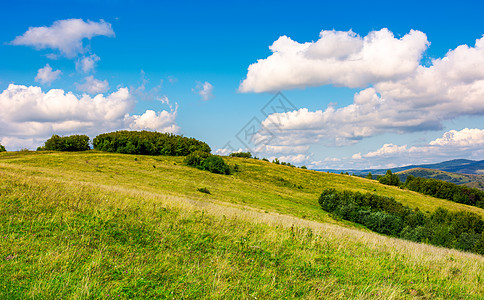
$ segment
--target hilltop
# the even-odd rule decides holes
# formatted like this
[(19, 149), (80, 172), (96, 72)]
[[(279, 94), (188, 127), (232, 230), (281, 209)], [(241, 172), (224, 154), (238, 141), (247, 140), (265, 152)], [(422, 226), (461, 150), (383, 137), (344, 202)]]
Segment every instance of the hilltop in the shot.
[[(370, 232), (362, 226), (333, 218), (318, 206), (318, 198), (323, 188), (369, 192), (392, 197), (404, 204), (428, 213), (441, 206), (451, 211), (469, 211), (484, 217), (484, 210), (422, 195), (359, 177), (326, 173), (289, 167), (253, 159), (223, 157), (229, 165), (238, 165), (238, 172), (231, 175), (219, 175), (185, 166), (181, 157), (112, 154), (92, 151), (75, 153), (45, 152), (9, 152), (0, 154), (0, 242), (2, 298), (44, 298), (53, 295), (57, 298), (204, 298), (328, 298), (397, 299), (418, 297), (443, 299), (454, 298), (478, 299), (484, 297), (484, 257), (477, 255), (387, 237)], [(199, 192), (204, 187), (209, 193)]]

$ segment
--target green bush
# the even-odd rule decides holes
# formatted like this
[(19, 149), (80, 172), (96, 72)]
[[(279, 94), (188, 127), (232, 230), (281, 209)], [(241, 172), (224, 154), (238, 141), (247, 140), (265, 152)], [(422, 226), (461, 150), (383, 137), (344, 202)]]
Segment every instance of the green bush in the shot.
[(119, 131), (115, 132), (99, 134), (93, 141), (93, 145), (94, 149), (102, 151), (131, 154), (154, 155), (185, 156), (198, 150), (203, 152), (210, 153), (212, 149), (205, 143), (193, 138), (189, 138), (169, 133), (163, 133), (147, 131)]
[(223, 174), (227, 175), (230, 174), (230, 169), (229, 167), (220, 156), (211, 155), (203, 161), (202, 165), (202, 169), (205, 170), (218, 174)]
[(204, 187), (202, 188), (197, 188), (197, 191), (207, 194), (211, 194), (211, 192), (207, 189), (209, 188)]
[(85, 151), (90, 150), (89, 141), (89, 137), (86, 135), (77, 135), (65, 136), (61, 137), (55, 134), (45, 142), (43, 147), (37, 148), (37, 151), (49, 150), (52, 151)]
[(236, 153), (232, 153), (228, 156), (233, 157), (248, 158), (252, 158), (252, 156), (251, 152), (234, 152)]
[(334, 189), (324, 189), (319, 199), (319, 203), (322, 209), (331, 213), (337, 218), (359, 223), (376, 232), (414, 241), (479, 253), (484, 253), (484, 221), (476, 214), (468, 212), (450, 212), (442, 208), (437, 208), (434, 212), (427, 216), (417, 209), (413, 210), (391, 198), (368, 193), (364, 194), (358, 192), (344, 191), (338, 191)]
[(186, 157), (184, 161), (188, 166), (192, 166), (198, 168), (202, 168), (202, 165), (205, 159), (207, 159), (210, 155), (209, 153), (197, 150), (190, 154), (186, 156)]
[(6, 152), (6, 150), (4, 146), (0, 144), (0, 152)]

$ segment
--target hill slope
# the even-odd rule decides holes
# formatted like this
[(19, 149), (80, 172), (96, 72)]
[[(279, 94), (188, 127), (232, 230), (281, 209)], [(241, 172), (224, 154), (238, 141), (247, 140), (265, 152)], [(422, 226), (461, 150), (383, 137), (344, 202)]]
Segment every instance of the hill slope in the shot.
[[(440, 206), (453, 210), (469, 210), (484, 216), (483, 210), (420, 195), (360, 178), (296, 169), (255, 160), (227, 158), (229, 163), (240, 165), (241, 172), (230, 176), (212, 174), (183, 166), (181, 157), (156, 157), (108, 154), (90, 151), (82, 153), (8, 153), (0, 155), (0, 258), (1, 298), (125, 298), (146, 297), (203, 298), (342, 298), (382, 299), (423, 297), (445, 299), (462, 297), (478, 299), (484, 297), (484, 257), (476, 255), (388, 238), (356, 228), (352, 224), (335, 221), (318, 207), (317, 199), (323, 187), (369, 191), (391, 196), (408, 205), (430, 211)], [(211, 194), (197, 192), (198, 187), (207, 187)]]
[(408, 176), (411, 175), (417, 177), (427, 178), (431, 178), (445, 181), (453, 183), (459, 185), (464, 185), (476, 188), (483, 189), (484, 185), (484, 175), (475, 175), (454, 173), (431, 169), (419, 168), (415, 168), (409, 170), (403, 171), (396, 173), (399, 177), (401, 181), (405, 181)]

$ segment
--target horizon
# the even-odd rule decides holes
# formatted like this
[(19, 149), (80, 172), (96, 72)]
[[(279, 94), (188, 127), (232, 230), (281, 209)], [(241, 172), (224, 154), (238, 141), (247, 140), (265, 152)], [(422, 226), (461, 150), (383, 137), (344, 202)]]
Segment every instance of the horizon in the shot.
[(259, 157), (273, 158), (314, 169), (380, 169), (434, 163), (458, 159), (484, 160), (484, 21), (479, 14), (484, 4), (465, 1), (457, 5), (449, 1), (435, 4), (413, 1), (389, 4), (383, 1), (332, 3), (305, 1), (295, 5), (289, 2), (199, 3), (188, 1), (169, 3), (150, 1), (82, 1), (60, 2), (12, 1), (4, 4), (5, 17), (1, 20), (0, 51), (0, 143), (10, 151), (26, 148), (34, 150), (52, 135), (87, 134), (92, 140), (97, 134), (119, 130), (147, 130), (176, 133), (209, 143), (213, 153), (224, 155), (238, 151), (249, 151)]

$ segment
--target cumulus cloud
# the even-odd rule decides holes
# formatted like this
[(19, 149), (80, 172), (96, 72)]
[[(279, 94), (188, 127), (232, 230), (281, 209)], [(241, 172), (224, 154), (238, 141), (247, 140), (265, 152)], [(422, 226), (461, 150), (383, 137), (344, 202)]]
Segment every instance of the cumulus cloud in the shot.
[(61, 134), (83, 133), (94, 136), (102, 132), (124, 129), (143, 129), (174, 132), (178, 129), (175, 122), (176, 116), (176, 110), (156, 112), (148, 111), (140, 115), (129, 115), (136, 102), (127, 88), (120, 88), (115, 92), (105, 96), (100, 94), (93, 97), (86, 95), (78, 97), (72, 93), (59, 89), (52, 89), (44, 93), (40, 87), (10, 84), (0, 95), (0, 139), (11, 149), (18, 145), (20, 141), (29, 145), (36, 145), (39, 140), (43, 141), (54, 133)]
[(89, 21), (86, 22), (81, 19), (68, 19), (66, 20), (60, 20), (56, 21), (49, 27), (44, 26), (40, 27), (31, 27), (22, 35), (15, 38), (11, 43), (13, 45), (18, 45), (31, 46), (39, 50), (44, 49), (52, 49), (60, 51), (61, 54), (69, 58), (72, 58), (87, 51), (83, 43), (83, 39), (90, 39), (96, 36), (103, 36), (114, 37), (114, 32), (110, 24), (101, 19), (99, 22)]
[(79, 59), (76, 63), (76, 70), (79, 72), (88, 73), (94, 70), (96, 64), (100, 59), (97, 55), (93, 54), (89, 56), (85, 56)]
[(476, 41), (475, 47), (461, 46), (448, 52), (443, 58), (434, 60), (429, 67), (419, 66), (414, 73), (402, 79), (378, 83), (355, 94), (352, 104), (339, 108), (331, 105), (324, 109), (312, 111), (304, 107), (298, 110), (269, 115), (262, 123), (271, 133), (275, 133), (279, 137), (273, 141), (280, 143), (291, 143), (295, 145), (324, 142), (333, 145), (346, 145), (357, 142), (364, 138), (388, 132), (401, 133), (430, 130), (442, 130), (444, 121), (467, 115), (484, 115), (484, 56), (484, 37)]
[(417, 68), (424, 52), (429, 44), (426, 35), (420, 31), (412, 30), (400, 39), (395, 38), (392, 32), (385, 28), (378, 31), (371, 32), (363, 38), (351, 31), (329, 31), (323, 30), (320, 34), (320, 39), (315, 42), (299, 43), (286, 36), (282, 36), (269, 47), (273, 53), (267, 59), (261, 59), (249, 66), (247, 77), (240, 85), (239, 92), (263, 92), (332, 84), (337, 86), (358, 87), (365, 87), (378, 82), (399, 79), (414, 72)]
[(35, 81), (45, 85), (49, 85), (54, 81), (59, 78), (62, 72), (58, 70), (53, 71), (52, 67), (48, 64), (46, 64), (46, 66), (38, 70), (37, 76), (35, 77)]
[(130, 123), (129, 128), (135, 130), (153, 130), (161, 132), (178, 132), (179, 128), (175, 123), (177, 111), (177, 108), (173, 111), (162, 111), (157, 113), (152, 110), (147, 110), (144, 114), (140, 115), (135, 115), (127, 117), (128, 122)]
[(209, 100), (213, 98), (213, 85), (206, 81), (206, 82), (203, 83), (199, 82), (198, 81), (196, 86), (192, 91), (200, 95), (204, 101), (205, 101)]
[(76, 84), (76, 86), (77, 90), (91, 94), (95, 94), (104, 93), (108, 91), (109, 89), (109, 84), (107, 80), (102, 81), (95, 79), (93, 75), (86, 77), (83, 84)]

